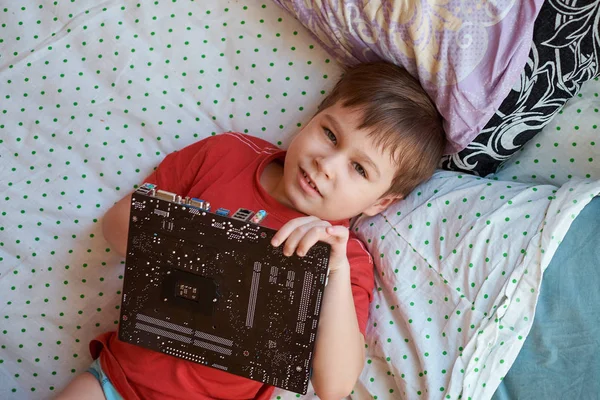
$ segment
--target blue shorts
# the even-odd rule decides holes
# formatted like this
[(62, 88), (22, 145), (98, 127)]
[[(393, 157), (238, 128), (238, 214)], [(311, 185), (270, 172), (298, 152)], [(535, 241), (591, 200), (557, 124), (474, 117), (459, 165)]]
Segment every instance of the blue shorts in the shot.
[(96, 377), (100, 384), (107, 400), (123, 400), (123, 397), (119, 394), (110, 381), (102, 369), (99, 358), (95, 359), (87, 371)]

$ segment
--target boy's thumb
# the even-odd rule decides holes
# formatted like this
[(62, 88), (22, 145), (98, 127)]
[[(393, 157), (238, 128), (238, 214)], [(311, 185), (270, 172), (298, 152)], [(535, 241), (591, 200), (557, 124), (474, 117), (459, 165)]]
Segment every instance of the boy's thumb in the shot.
[(327, 233), (333, 236), (340, 237), (338, 238), (343, 238), (348, 237), (348, 228), (347, 228), (343, 226), (332, 226), (327, 228)]

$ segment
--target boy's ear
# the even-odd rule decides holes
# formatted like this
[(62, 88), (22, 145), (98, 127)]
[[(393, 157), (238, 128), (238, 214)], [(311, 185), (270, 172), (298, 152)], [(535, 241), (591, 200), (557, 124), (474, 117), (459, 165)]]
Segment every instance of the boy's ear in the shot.
[(390, 205), (399, 200), (403, 199), (402, 195), (395, 194), (393, 195), (388, 195), (384, 196), (379, 199), (365, 210), (362, 213), (368, 216), (373, 216), (387, 209)]

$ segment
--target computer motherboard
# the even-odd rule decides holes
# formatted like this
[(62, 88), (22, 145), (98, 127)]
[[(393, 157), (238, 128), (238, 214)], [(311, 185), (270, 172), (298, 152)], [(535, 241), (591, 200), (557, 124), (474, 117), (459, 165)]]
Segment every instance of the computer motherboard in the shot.
[(330, 245), (319, 242), (303, 257), (282, 255), (282, 247), (274, 247), (269, 243), (276, 231), (259, 225), (267, 213), (241, 209), (230, 216), (228, 210), (219, 209), (213, 214), (207, 201), (191, 199), (158, 189), (154, 184), (144, 184), (132, 196), (119, 334), (120, 340), (305, 395), (307, 390), (321, 306), (327, 278)]

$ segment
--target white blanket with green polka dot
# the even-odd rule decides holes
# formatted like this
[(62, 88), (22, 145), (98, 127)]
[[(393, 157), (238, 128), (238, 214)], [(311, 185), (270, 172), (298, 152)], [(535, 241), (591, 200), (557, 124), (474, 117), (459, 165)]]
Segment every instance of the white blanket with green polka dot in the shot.
[[(309, 119), (319, 102), (338, 77), (341, 70), (294, 19), (268, 1), (166, 0), (150, 1), (24, 0), (0, 4), (0, 389), (0, 399), (48, 399), (91, 363), (87, 345), (94, 335), (116, 328), (122, 283), (123, 260), (110, 251), (99, 227), (103, 213), (154, 168), (166, 154), (214, 133), (230, 130), (253, 133), (285, 148), (292, 134)], [(354, 395), (358, 398), (436, 398), (471, 393), (478, 399), (486, 398), (511, 364), (530, 323), (542, 271), (556, 248), (557, 241), (567, 230), (571, 219), (599, 186), (575, 181), (553, 194), (550, 186), (517, 185), (510, 189), (498, 181), (484, 187), (484, 182), (443, 172), (407, 200), (384, 216), (356, 225), (377, 258), (377, 290), (368, 335), (368, 360)], [(275, 397), (297, 397), (278, 390)], [(587, 151), (582, 144), (568, 150)], [(542, 234), (537, 228), (548, 222)], [(438, 330), (427, 331), (429, 324)]]

